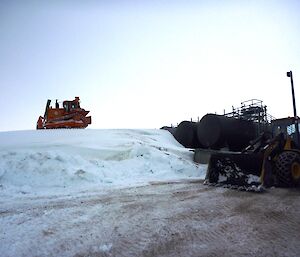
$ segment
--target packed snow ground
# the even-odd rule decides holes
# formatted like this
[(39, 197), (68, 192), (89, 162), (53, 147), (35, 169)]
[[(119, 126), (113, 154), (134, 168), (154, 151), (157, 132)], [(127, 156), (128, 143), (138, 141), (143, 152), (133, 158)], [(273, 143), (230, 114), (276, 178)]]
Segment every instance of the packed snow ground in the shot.
[(152, 181), (160, 181), (193, 178), (203, 178), (206, 171), (206, 165), (196, 165), (193, 161), (193, 153), (179, 144), (170, 133), (164, 130), (52, 130), (0, 132), (0, 191), (2, 196), (27, 195), (56, 195), (61, 194), (66, 195), (72, 193), (113, 188), (127, 187), (146, 184)]

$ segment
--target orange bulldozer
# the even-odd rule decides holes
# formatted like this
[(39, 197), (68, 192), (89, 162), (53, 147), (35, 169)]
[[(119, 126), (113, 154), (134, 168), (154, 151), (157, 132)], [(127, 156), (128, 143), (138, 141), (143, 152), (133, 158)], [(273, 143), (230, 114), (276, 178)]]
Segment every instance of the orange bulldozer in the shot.
[(86, 128), (91, 122), (91, 116), (85, 116), (90, 112), (81, 108), (80, 105), (79, 97), (75, 97), (75, 99), (71, 101), (63, 101), (63, 105), (60, 109), (59, 104), (56, 99), (55, 108), (50, 106), (51, 100), (48, 100), (46, 106), (44, 117), (40, 116), (37, 122), (37, 129), (46, 129), (69, 128)]

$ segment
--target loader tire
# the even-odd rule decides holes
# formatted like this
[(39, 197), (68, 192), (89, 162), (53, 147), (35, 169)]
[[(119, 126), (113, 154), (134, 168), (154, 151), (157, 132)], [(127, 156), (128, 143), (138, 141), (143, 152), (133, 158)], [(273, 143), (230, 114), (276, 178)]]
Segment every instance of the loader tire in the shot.
[(278, 157), (275, 164), (275, 169), (277, 181), (279, 186), (284, 187), (291, 187), (300, 186), (300, 153), (291, 151), (283, 151)]

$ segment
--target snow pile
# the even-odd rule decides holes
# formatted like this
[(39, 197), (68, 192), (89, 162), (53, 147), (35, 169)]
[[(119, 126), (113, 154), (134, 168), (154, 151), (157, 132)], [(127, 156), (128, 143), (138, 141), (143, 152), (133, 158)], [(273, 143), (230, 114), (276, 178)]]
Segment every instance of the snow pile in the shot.
[(52, 130), (32, 131), (0, 132), (0, 192), (4, 195), (24, 194), (31, 195), (68, 194), (72, 192), (91, 190), (100, 190), (113, 187), (124, 187), (145, 184), (151, 181), (160, 181), (191, 178), (203, 178), (206, 170), (206, 165), (197, 165), (192, 161), (193, 153), (179, 144), (168, 131), (161, 130)]

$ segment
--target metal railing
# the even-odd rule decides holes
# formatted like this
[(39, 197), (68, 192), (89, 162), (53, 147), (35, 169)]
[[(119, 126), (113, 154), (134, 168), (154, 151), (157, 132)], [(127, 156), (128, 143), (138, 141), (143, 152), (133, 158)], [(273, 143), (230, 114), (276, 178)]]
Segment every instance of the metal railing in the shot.
[(276, 119), (273, 116), (267, 113), (267, 106), (263, 105), (263, 101), (256, 99), (252, 99), (242, 102), (241, 103), (241, 107), (237, 108), (236, 108), (232, 106), (232, 112), (227, 113), (226, 114), (224, 110), (224, 115), (228, 117), (230, 117), (247, 120), (259, 123), (270, 123), (272, 119)]

